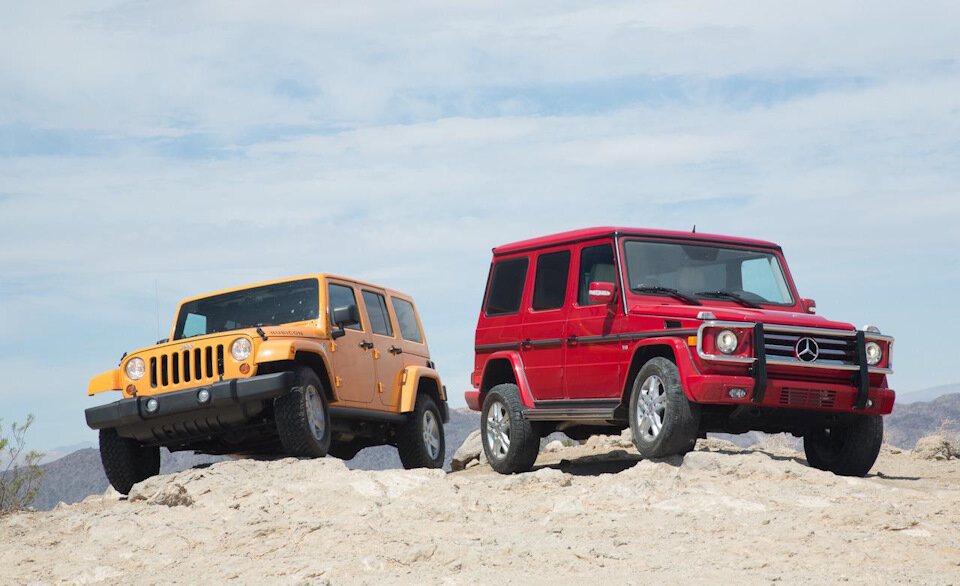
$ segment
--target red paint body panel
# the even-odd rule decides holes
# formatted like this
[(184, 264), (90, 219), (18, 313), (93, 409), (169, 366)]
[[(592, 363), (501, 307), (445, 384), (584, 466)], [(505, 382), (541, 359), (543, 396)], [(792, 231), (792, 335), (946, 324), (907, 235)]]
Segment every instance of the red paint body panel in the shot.
[[(521, 257), (529, 260), (519, 311), (514, 314), (489, 316), (481, 312), (476, 331), (474, 389), (465, 394), (469, 408), (479, 410), (488, 387), (491, 360), (508, 358), (525, 406), (536, 409), (536, 402), (629, 400), (631, 366), (638, 352), (671, 355), (676, 362), (685, 393), (691, 401), (707, 405), (749, 405), (811, 411), (851, 412), (858, 390), (850, 370), (770, 363), (763, 401), (753, 401), (755, 383), (748, 364), (718, 361), (700, 356), (691, 341), (704, 321), (762, 323), (767, 327), (812, 328), (850, 334), (856, 331), (852, 324), (807, 313), (779, 245), (766, 241), (715, 235), (630, 228), (600, 227), (562, 233), (509, 244), (494, 249), (494, 264)], [(778, 259), (793, 303), (752, 308), (724, 299), (703, 299), (699, 307), (668, 296), (640, 294), (623, 290), (627, 277), (623, 261), (625, 239), (630, 239), (708, 244), (730, 248), (762, 251)], [(569, 250), (571, 261), (564, 305), (545, 311), (534, 311), (531, 306), (536, 286), (540, 255)], [(584, 274), (581, 262), (585, 250), (607, 244), (614, 248), (615, 264), (607, 281), (617, 280), (616, 303), (592, 304), (584, 300), (584, 281), (591, 282), (596, 275)], [(892, 411), (896, 393), (888, 388), (886, 374), (870, 373), (869, 397), (873, 407), (858, 413), (886, 415)], [(741, 387), (748, 392), (745, 399), (731, 399), (728, 390)], [(888, 372), (889, 356), (878, 367)], [(710, 320), (700, 318), (701, 311), (714, 314)]]

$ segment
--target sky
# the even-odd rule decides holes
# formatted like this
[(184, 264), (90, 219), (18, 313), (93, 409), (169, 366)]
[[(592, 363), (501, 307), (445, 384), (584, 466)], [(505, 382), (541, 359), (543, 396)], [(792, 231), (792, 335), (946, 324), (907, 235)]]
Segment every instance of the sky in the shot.
[(352, 275), (411, 293), (418, 303), (430, 346), (454, 406), (462, 406), (472, 367), (473, 330), (494, 245), (580, 227), (609, 224), (730, 234), (780, 242), (802, 295), (817, 299), (819, 314), (856, 324), (875, 324), (896, 337), (892, 386), (902, 392), (955, 383), (960, 267), (960, 6), (957, 2), (733, 0), (554, 2), (483, 1), (252, 2), (243, 0), (34, 2), (0, 4), (0, 418), (6, 423), (36, 414), (31, 447), (46, 449), (97, 439), (84, 425), (83, 410), (116, 396), (86, 397), (88, 378), (116, 366), (122, 354), (166, 337), (178, 299), (245, 283), (321, 271)]

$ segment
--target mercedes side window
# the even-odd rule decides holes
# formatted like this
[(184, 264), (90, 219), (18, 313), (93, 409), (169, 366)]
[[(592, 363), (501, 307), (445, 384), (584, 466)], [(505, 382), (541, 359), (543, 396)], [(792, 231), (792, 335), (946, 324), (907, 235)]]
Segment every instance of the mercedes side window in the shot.
[[(350, 306), (358, 306), (353, 288), (336, 284), (329, 284), (329, 314), (333, 324), (333, 312), (335, 308)], [(362, 331), (361, 324), (354, 324), (344, 328), (349, 330)]]
[(363, 290), (362, 295), (370, 322), (372, 333), (392, 337), (394, 334), (388, 313), (384, 296), (374, 292)]
[(537, 260), (532, 307), (534, 311), (557, 309), (562, 308), (565, 301), (570, 265), (571, 254), (569, 250), (539, 255)]
[(487, 300), (485, 306), (485, 312), (487, 316), (508, 315), (518, 313), (520, 308), (529, 261), (527, 257), (523, 257), (500, 261), (494, 264)]
[(612, 245), (605, 244), (596, 246), (586, 247), (581, 250), (580, 261), (578, 296), (578, 305), (583, 306), (590, 305), (589, 294), (590, 283), (599, 282), (616, 284), (617, 280), (616, 267)]
[(423, 337), (417, 319), (415, 311), (411, 303), (402, 299), (392, 298), (391, 300), (397, 319), (401, 335), (404, 340), (420, 344), (423, 344)]

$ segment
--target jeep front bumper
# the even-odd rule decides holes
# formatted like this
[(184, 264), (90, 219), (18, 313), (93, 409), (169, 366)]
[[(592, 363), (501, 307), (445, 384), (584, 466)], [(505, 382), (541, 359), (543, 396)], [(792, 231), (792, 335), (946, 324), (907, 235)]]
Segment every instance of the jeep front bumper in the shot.
[[(260, 414), (264, 408), (263, 403), (289, 392), (294, 382), (294, 374), (290, 371), (241, 379), (234, 379), (163, 394), (135, 397), (88, 409), (85, 413), (87, 425), (93, 429), (115, 428), (119, 435), (148, 443), (162, 443), (193, 437), (210, 436), (239, 426)], [(156, 410), (147, 412), (147, 401), (156, 400)], [(199, 395), (202, 390), (209, 392), (209, 399), (205, 402), (200, 401)]]

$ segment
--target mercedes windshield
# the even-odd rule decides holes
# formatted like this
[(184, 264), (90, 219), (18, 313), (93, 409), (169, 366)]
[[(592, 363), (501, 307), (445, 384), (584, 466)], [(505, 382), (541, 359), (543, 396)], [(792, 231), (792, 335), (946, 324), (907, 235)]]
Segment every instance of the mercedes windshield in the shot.
[(778, 256), (771, 252), (706, 244), (657, 242), (641, 240), (627, 240), (624, 245), (625, 259), (629, 289), (636, 294), (670, 296), (694, 305), (705, 299), (728, 301), (749, 307), (759, 307), (763, 305), (794, 306), (795, 301)]

